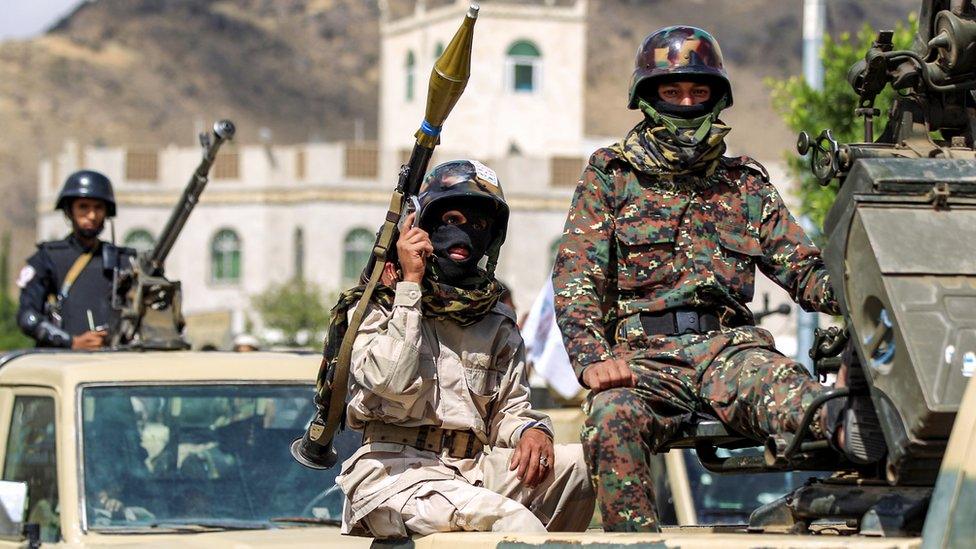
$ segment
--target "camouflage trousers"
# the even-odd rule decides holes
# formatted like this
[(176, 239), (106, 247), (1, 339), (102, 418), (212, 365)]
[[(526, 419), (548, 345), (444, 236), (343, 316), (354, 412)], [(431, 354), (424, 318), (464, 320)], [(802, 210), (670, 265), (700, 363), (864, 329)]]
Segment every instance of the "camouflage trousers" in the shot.
[[(638, 325), (619, 328), (615, 356), (627, 361), (637, 378), (636, 387), (609, 389), (589, 396), (585, 409), (588, 416), (581, 435), (587, 467), (598, 499), (605, 531), (659, 531), (648, 453), (660, 451), (675, 435), (681, 423), (694, 412), (710, 413), (743, 435), (763, 441), (770, 433), (795, 431), (807, 405), (826, 390), (803, 366), (775, 351), (773, 337), (767, 331), (751, 326), (701, 334), (648, 338)], [(812, 427), (814, 437), (824, 437), (818, 421)]]

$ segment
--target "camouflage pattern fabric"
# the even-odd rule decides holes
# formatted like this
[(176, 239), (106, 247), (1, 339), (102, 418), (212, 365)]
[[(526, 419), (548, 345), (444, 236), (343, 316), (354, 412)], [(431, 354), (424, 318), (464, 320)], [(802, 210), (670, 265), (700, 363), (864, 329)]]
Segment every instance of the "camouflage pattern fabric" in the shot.
[[(629, 164), (642, 173), (653, 176), (666, 174), (670, 176), (702, 173), (708, 176), (713, 174), (726, 148), (724, 138), (732, 128), (718, 123), (713, 123), (708, 133), (700, 143), (694, 146), (687, 146), (679, 143), (667, 128), (650, 122), (645, 119), (631, 130), (624, 140), (609, 148), (617, 155), (626, 159)], [(696, 131), (692, 128), (677, 130), (689, 141), (688, 137)], [(693, 178), (710, 185), (708, 178)]]
[(613, 357), (614, 323), (636, 314), (690, 307), (714, 312), (728, 325), (753, 324), (752, 314), (746, 305), (753, 299), (756, 267), (786, 290), (805, 309), (840, 314), (820, 253), (787, 209), (775, 187), (745, 158), (722, 158), (707, 182), (695, 175), (647, 176), (636, 171), (613, 149), (600, 149), (592, 156), (577, 187), (553, 269), (557, 321), (578, 376), (587, 365)]
[[(582, 432), (585, 459), (600, 505), (604, 529), (608, 531), (654, 531), (658, 529), (652, 474), (645, 453), (659, 451), (676, 433), (681, 423), (697, 411), (712, 414), (741, 434), (760, 440), (772, 433), (794, 431), (799, 424), (806, 406), (825, 389), (800, 364), (774, 351), (772, 336), (764, 330), (750, 326), (722, 330), (716, 333), (650, 338), (645, 335), (636, 321), (621, 326), (616, 356), (625, 359), (638, 377), (637, 387), (611, 389), (590, 395), (586, 405), (588, 417)], [(819, 423), (812, 426), (814, 436), (823, 437)]]
[(667, 74), (673, 74), (679, 68), (695, 68), (697, 74), (707, 70), (718, 71), (724, 69), (723, 56), (717, 41), (707, 32), (697, 27), (683, 26), (675, 26), (662, 29), (654, 33), (642, 44), (637, 56), (638, 64), (648, 68), (652, 67), (659, 70), (667, 70)]
[[(805, 406), (825, 390), (800, 365), (776, 352), (771, 334), (756, 327), (747, 305), (753, 298), (756, 267), (789, 292), (804, 309), (839, 314), (820, 253), (798, 225), (761, 168), (748, 158), (720, 158), (711, 174), (646, 173), (627, 160), (634, 157), (617, 147), (594, 152), (577, 188), (553, 271), (557, 321), (578, 377), (589, 364), (616, 357), (627, 361), (639, 379), (637, 387), (612, 389), (591, 396), (587, 404), (588, 419), (582, 436), (589, 470), (597, 492), (606, 530), (653, 530), (658, 528), (646, 452), (660, 450), (674, 435), (682, 419), (694, 412), (710, 412), (743, 434), (761, 440), (771, 433), (795, 430)], [(725, 327), (721, 331), (668, 337), (645, 335), (639, 313), (657, 313), (674, 309), (693, 309), (717, 314)], [(823, 437), (817, 424), (812, 435)]]
[(672, 26), (662, 28), (647, 36), (638, 49), (629, 92), (629, 109), (638, 109), (638, 87), (646, 80), (677, 75), (686, 75), (698, 77), (707, 76), (713, 77), (715, 82), (720, 83), (719, 88), (714, 90), (720, 95), (725, 94), (728, 100), (728, 106), (732, 106), (732, 94), (724, 64), (724, 60), (718, 41), (704, 29), (688, 26)]

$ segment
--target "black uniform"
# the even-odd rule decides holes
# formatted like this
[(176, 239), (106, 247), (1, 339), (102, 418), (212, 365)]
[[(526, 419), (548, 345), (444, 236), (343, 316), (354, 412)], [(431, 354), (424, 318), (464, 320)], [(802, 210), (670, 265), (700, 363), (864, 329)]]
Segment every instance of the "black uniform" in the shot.
[(39, 243), (37, 252), (29, 258), (18, 282), (22, 289), (19, 302), (18, 323), (24, 333), (35, 340), (38, 347), (70, 347), (73, 336), (89, 331), (92, 326), (103, 329), (113, 325), (115, 320), (115, 313), (111, 306), (111, 297), (113, 278), (113, 268), (117, 265), (124, 269), (130, 265), (129, 257), (136, 255), (133, 249), (116, 247), (109, 243), (100, 241), (96, 244), (92, 258), (71, 286), (67, 296), (60, 302), (60, 322), (50, 314), (49, 299), (53, 295), (56, 300), (69, 271), (79, 256), (87, 251), (73, 234), (62, 240)]

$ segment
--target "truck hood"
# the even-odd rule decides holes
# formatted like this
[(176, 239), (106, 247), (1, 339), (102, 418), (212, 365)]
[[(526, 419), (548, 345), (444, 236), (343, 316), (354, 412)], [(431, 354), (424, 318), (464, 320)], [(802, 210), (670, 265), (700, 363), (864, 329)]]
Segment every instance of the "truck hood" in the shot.
[(360, 537), (342, 536), (337, 527), (300, 527), (263, 530), (243, 530), (187, 533), (167, 533), (163, 534), (149, 533), (104, 534), (92, 533), (84, 536), (79, 544), (65, 544), (64, 547), (160, 548), (185, 547), (192, 548), (233, 547), (237, 549), (268, 547), (285, 548), (298, 547), (340, 548), (369, 547), (373, 539)]

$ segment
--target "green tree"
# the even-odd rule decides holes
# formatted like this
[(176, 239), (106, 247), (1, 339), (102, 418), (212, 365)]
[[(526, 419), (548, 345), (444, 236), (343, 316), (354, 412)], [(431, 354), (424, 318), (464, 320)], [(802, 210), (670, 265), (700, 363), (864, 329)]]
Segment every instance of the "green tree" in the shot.
[(0, 350), (8, 350), (33, 346), (31, 340), (21, 333), (16, 321), (17, 305), (10, 292), (9, 273), (10, 234), (5, 232), (0, 243)]
[[(861, 60), (877, 36), (877, 31), (866, 24), (855, 36), (843, 32), (836, 38), (825, 36), (823, 49), (824, 81), (823, 90), (813, 90), (802, 77), (796, 76), (785, 79), (768, 79), (767, 83), (772, 89), (772, 103), (790, 129), (796, 132), (805, 131), (816, 137), (822, 129), (831, 129), (835, 138), (842, 143), (863, 141), (863, 120), (853, 114), (858, 98), (847, 81), (848, 70), (856, 61)], [(836, 185), (821, 187), (809, 170), (809, 159), (797, 156), (793, 150), (786, 154), (790, 172), (799, 183), (800, 213), (807, 215), (820, 226), (836, 195)], [(893, 42), (895, 49), (909, 49), (917, 29), (917, 16), (911, 13), (906, 21), (898, 22), (894, 30)], [(882, 113), (875, 121), (876, 135), (883, 129), (895, 92), (888, 87), (877, 99), (875, 105)]]
[(297, 345), (300, 332), (311, 336), (326, 329), (329, 318), (329, 308), (326, 304), (323, 293), (316, 284), (298, 278), (282, 284), (271, 285), (268, 289), (252, 298), (252, 303), (261, 316), (266, 326), (273, 329), (281, 330), (288, 344)]

